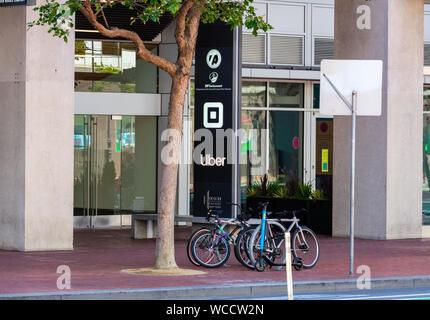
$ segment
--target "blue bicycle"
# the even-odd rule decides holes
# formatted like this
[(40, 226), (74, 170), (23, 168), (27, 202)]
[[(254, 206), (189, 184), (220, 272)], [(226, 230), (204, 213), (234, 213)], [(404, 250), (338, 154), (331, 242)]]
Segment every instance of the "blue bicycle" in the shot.
[[(267, 265), (274, 266), (285, 266), (285, 232), (292, 232), (291, 243), (291, 252), (293, 255), (292, 265), (297, 270), (313, 268), (319, 259), (319, 244), (316, 235), (310, 228), (299, 225), (299, 220), (295, 214), (308, 210), (304, 209), (289, 211), (285, 211), (274, 214), (267, 212), (268, 203), (260, 203), (261, 213), (261, 223), (254, 231), (249, 241), (248, 250), (248, 256), (253, 263), (257, 271), (264, 271)], [(288, 229), (282, 224), (286, 222), (291, 222)], [(292, 215), (292, 219), (287, 217)]]

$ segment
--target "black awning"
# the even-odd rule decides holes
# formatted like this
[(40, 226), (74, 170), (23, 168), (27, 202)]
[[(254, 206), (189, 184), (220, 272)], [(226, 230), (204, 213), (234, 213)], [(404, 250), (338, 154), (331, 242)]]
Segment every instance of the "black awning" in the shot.
[[(128, 8), (118, 4), (110, 8), (105, 8), (104, 11), (105, 15), (110, 27), (114, 27), (126, 29), (133, 31), (139, 34), (143, 41), (152, 41), (157, 35), (161, 33), (164, 29), (173, 19), (172, 15), (166, 14), (161, 17), (159, 23), (149, 21), (145, 24), (138, 19), (131, 27), (130, 24), (130, 18), (136, 16), (136, 11), (128, 9)], [(94, 29), (85, 17), (79, 11), (76, 13), (75, 28), (77, 30), (85, 30), (94, 31)], [(95, 32), (83, 32), (77, 31), (75, 35), (76, 38), (87, 39), (108, 39)], [(98, 21), (104, 25), (104, 20), (101, 14), (98, 17)]]

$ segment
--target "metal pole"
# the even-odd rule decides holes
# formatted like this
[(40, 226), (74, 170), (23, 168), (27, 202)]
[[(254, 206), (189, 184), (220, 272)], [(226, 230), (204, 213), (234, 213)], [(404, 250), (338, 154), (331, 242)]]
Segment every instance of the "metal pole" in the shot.
[(291, 241), (290, 234), (289, 232), (285, 232), (285, 246), (286, 266), (286, 272), (287, 290), (288, 300), (293, 300), (293, 292), (292, 271), (291, 250)]
[(353, 90), (352, 95), (352, 99), (351, 122), (351, 159), (350, 182), (350, 275), (354, 275), (354, 220), (355, 198), (355, 151), (356, 129), (356, 119), (357, 97), (357, 92)]

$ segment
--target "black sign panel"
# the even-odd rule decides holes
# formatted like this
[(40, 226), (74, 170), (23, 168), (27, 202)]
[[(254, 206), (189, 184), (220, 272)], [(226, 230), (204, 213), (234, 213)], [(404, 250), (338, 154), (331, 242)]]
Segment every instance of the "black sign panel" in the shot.
[(25, 5), (27, 4), (27, 0), (0, 0), (0, 6), (10, 6)]
[[(195, 62), (195, 108), (194, 119), (195, 137), (199, 136), (198, 132), (205, 131), (201, 140), (194, 142), (195, 151), (194, 158), (194, 193), (193, 216), (206, 216), (208, 208), (222, 211), (221, 217), (232, 217), (231, 207), (228, 203), (234, 202), (233, 196), (234, 192), (234, 161), (231, 157), (230, 149), (235, 147), (234, 138), (231, 133), (236, 127), (237, 108), (234, 103), (234, 94), (236, 94), (235, 81), (236, 52), (234, 31), (228, 26), (222, 23), (214, 24), (200, 24), (199, 33), (196, 47)], [(202, 143), (212, 144), (213, 148), (204, 149), (197, 147)], [(206, 133), (211, 133), (210, 138)]]

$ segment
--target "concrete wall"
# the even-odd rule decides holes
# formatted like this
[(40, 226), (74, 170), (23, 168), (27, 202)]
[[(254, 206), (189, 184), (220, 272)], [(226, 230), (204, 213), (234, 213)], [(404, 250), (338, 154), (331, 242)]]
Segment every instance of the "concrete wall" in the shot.
[[(357, 117), (356, 156), (356, 191), (355, 232), (358, 237), (380, 239), (420, 237), (421, 231), (422, 127), (423, 11), (423, 0), (382, 0), (367, 2), (361, 0), (353, 2), (338, 0), (335, 3), (335, 59), (378, 59), (384, 61), (384, 76), (382, 110), (382, 115), (378, 117)], [(349, 187), (350, 153), (350, 117), (334, 116), (334, 129), (333, 235), (344, 236), (349, 234)], [(357, 7), (364, 4), (371, 8), (371, 30), (359, 30), (356, 25), (357, 17)]]
[(73, 139), (74, 91), (73, 87), (74, 71), (74, 36), (69, 37), (69, 44), (48, 34), (46, 28), (36, 27), (27, 32), (26, 22), (33, 20), (35, 16), (32, 7), (6, 7), (0, 9), (0, 71), (0, 109), (2, 114), (0, 121), (0, 248), (29, 251), (36, 250), (56, 250), (73, 249)]

